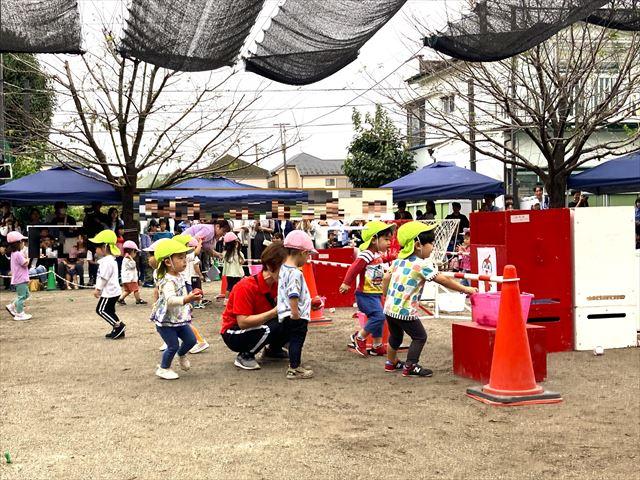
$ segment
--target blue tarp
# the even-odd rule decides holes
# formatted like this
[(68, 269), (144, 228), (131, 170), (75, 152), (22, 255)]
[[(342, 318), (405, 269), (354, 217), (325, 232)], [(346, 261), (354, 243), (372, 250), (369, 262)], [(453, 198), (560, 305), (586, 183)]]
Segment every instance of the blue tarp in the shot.
[(187, 180), (179, 183), (168, 189), (151, 191), (142, 195), (142, 201), (154, 200), (159, 201), (182, 199), (207, 204), (225, 205), (235, 203), (254, 203), (267, 202), (273, 200), (279, 200), (287, 202), (308, 200), (306, 192), (300, 191), (275, 190), (258, 188), (247, 184), (240, 183), (224, 177), (200, 178)]
[(601, 194), (631, 192), (640, 192), (640, 150), (633, 153), (614, 159), (608, 161), (590, 169), (569, 177), (568, 182), (569, 188), (588, 191), (597, 194)]
[(121, 197), (114, 187), (97, 174), (83, 169), (70, 169), (63, 167), (57, 167), (29, 175), (10, 182), (0, 187), (0, 200), (9, 201), (17, 205), (41, 205), (52, 204), (58, 201), (63, 201), (69, 204), (87, 205), (94, 201), (100, 201), (107, 204), (121, 203)]
[(455, 165), (451, 162), (436, 162), (415, 172), (380, 187), (393, 189), (393, 195), (394, 201), (405, 200), (414, 200), (465, 199), (481, 198), (487, 194), (501, 195), (505, 192), (501, 181), (492, 178)]

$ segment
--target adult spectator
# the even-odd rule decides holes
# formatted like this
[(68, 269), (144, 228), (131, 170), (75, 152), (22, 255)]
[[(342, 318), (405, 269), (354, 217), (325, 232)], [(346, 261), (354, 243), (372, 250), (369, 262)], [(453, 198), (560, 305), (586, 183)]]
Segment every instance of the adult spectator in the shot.
[(425, 212), (420, 219), (425, 220), (434, 220), (436, 217), (437, 213), (435, 205), (435, 202), (431, 200), (427, 200), (426, 205)]
[(245, 277), (235, 286), (230, 295), (222, 316), (221, 337), (230, 350), (238, 353), (233, 364), (239, 368), (249, 370), (259, 369), (260, 366), (256, 360), (256, 354), (268, 345), (262, 356), (285, 359), (289, 357), (282, 347), (287, 342), (287, 334), (278, 320), (276, 306), (278, 289), (277, 284), (279, 271), (287, 256), (287, 251), (281, 243), (273, 243), (266, 248), (262, 254), (261, 258), (263, 269), (258, 275)]
[(544, 195), (543, 185), (536, 185), (534, 188), (534, 194), (535, 200), (537, 200), (538, 201), (540, 205), (540, 209), (549, 209), (549, 200), (548, 196)]
[(573, 201), (569, 202), (568, 206), (569, 208), (584, 207), (589, 207), (588, 200), (587, 196), (583, 194), (578, 190), (572, 190), (570, 193), (573, 198)]
[(488, 194), (483, 196), (483, 203), (481, 207), (480, 211), (487, 212), (493, 212), (500, 211), (500, 209), (494, 205), (495, 199), (497, 197), (493, 194)]
[(275, 220), (274, 227), (274, 233), (279, 233), (283, 235), (283, 238), (287, 236), (291, 231), (295, 230), (295, 226), (293, 222), (289, 220)]
[(636, 224), (640, 224), (640, 197), (637, 197), (635, 201), (635, 220)]
[(320, 219), (316, 220), (313, 220), (312, 224), (315, 233), (313, 238), (314, 244), (316, 249), (322, 249), (326, 248), (328, 241), (329, 230), (328, 229), (328, 224), (325, 214), (321, 214)]
[(423, 220), (424, 213), (423, 213), (421, 209), (420, 211), (419, 208), (416, 212), (416, 220)]
[(394, 215), (395, 220), (413, 220), (411, 213), (406, 210), (406, 201), (400, 201), (396, 203), (398, 208)]
[(107, 228), (113, 230), (115, 233), (119, 227), (124, 227), (124, 221), (120, 217), (118, 209), (113, 207), (108, 210), (107, 218), (108, 216), (108, 221)]
[(40, 210), (34, 207), (32, 207), (29, 211), (28, 215), (28, 219), (26, 223), (27, 226), (40, 225), (44, 224), (43, 223), (42, 216)]
[(48, 219), (47, 222), (48, 225), (76, 225), (76, 219), (73, 217), (67, 214), (67, 204), (64, 202), (56, 202), (54, 205), (54, 212), (53, 216)]
[(158, 223), (158, 230), (153, 233), (151, 237), (154, 242), (164, 238), (172, 238), (173, 236), (172, 232), (168, 228), (168, 221), (165, 219), (160, 219)]
[(274, 229), (273, 221), (269, 219), (263, 220), (256, 220), (254, 226), (255, 234), (252, 245), (252, 255), (256, 258), (260, 258), (265, 248), (266, 248), (265, 241), (270, 242), (272, 238), (272, 234)]
[(469, 219), (465, 215), (461, 213), (461, 204), (458, 202), (452, 202), (452, 208), (453, 212), (445, 217), (447, 219), (456, 219), (460, 221), (459, 224), (458, 231), (462, 233), (464, 230), (469, 228), (470, 224)]
[(504, 205), (505, 205), (504, 209), (508, 211), (510, 210), (514, 210), (514, 199), (513, 195), (505, 195), (504, 198)]

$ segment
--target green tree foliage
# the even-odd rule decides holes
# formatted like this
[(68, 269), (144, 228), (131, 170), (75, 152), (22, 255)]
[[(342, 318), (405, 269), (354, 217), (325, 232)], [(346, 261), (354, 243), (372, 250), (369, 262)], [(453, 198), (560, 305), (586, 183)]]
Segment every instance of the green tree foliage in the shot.
[(347, 158), (343, 166), (343, 170), (355, 188), (376, 188), (413, 172), (416, 167), (412, 152), (408, 151), (398, 130), (380, 105), (376, 105), (375, 114), (366, 113), (363, 121), (361, 113), (354, 108), (352, 119), (355, 131), (355, 135), (350, 145)]
[(41, 169), (46, 153), (46, 145), (43, 140), (48, 134), (55, 104), (55, 94), (51, 86), (50, 80), (43, 70), (35, 55), (29, 54), (4, 54), (3, 59), (5, 114), (5, 139), (6, 157), (11, 161), (15, 160), (14, 167), (14, 179), (32, 173)]

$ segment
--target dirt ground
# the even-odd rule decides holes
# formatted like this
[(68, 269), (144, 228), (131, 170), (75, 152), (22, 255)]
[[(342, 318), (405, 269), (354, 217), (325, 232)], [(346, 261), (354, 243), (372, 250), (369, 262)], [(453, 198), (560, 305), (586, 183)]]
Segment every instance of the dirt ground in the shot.
[[(193, 368), (171, 383), (154, 376), (161, 340), (147, 320), (149, 307), (130, 305), (117, 310), (128, 326), (126, 339), (117, 342), (104, 339), (107, 325), (94, 314), (95, 300), (88, 291), (34, 293), (28, 308), (35, 318), (27, 322), (14, 322), (3, 308), (0, 317), (0, 453), (10, 452), (13, 464), (0, 460), (0, 479), (218, 479), (469, 478), (541, 479), (638, 478), (640, 431), (640, 349), (611, 350), (596, 358), (589, 351), (549, 355), (547, 388), (563, 393), (563, 404), (529, 407), (505, 408), (490, 407), (465, 397), (465, 388), (476, 383), (452, 374), (450, 321), (434, 320), (426, 322), (430, 336), (422, 363), (436, 371), (432, 379), (416, 379), (383, 372), (382, 359), (361, 359), (344, 347), (353, 325), (348, 308), (335, 312), (333, 325), (312, 327), (304, 352), (304, 363), (315, 368), (316, 378), (304, 381), (287, 381), (283, 363), (264, 363), (261, 371), (238, 371), (218, 334), (220, 305), (197, 311), (194, 319), (212, 345), (208, 351), (191, 357)], [(1, 291), (2, 306), (11, 299), (9, 292)]]

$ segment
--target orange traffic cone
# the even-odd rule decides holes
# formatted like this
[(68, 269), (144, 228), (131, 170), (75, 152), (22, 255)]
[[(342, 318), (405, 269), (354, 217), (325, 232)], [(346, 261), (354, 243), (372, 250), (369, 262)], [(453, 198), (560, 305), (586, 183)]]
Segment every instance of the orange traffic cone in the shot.
[(221, 299), (226, 297), (227, 283), (227, 279), (225, 275), (224, 274), (221, 278), (221, 285), (220, 294), (216, 295), (216, 299)]
[(558, 403), (562, 401), (562, 396), (558, 393), (546, 391), (536, 383), (526, 329), (526, 325), (522, 315), (519, 285), (517, 279), (516, 269), (512, 264), (504, 267), (504, 277), (505, 281), (502, 286), (498, 320), (491, 368), (489, 384), (482, 387), (469, 388), (466, 393), (470, 397), (487, 404), (503, 406), (510, 406), (553, 403)]
[[(303, 275), (311, 296), (311, 298), (318, 297), (318, 293), (314, 275), (313, 270), (313, 266), (309, 263), (305, 263), (302, 269)], [(312, 309), (311, 312), (310, 324), (319, 324), (317, 323), (325, 324), (331, 322), (331, 319), (324, 316), (324, 308), (321, 308), (317, 310)]]

